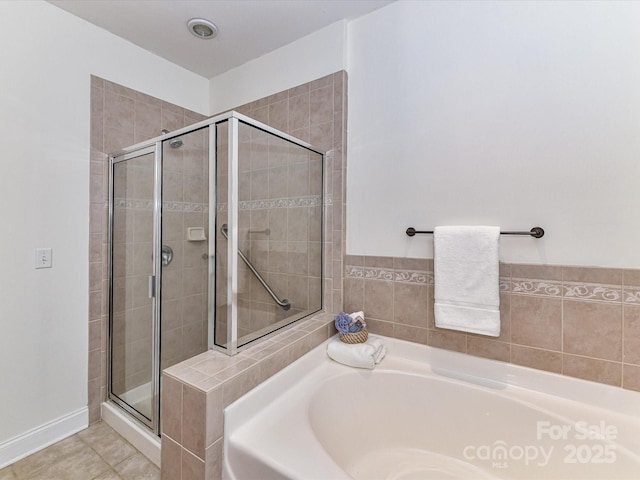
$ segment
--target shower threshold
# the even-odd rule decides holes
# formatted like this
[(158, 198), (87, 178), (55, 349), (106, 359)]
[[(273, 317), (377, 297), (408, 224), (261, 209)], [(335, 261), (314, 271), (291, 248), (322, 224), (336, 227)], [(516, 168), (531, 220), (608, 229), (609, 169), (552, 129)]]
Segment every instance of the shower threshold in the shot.
[(106, 423), (157, 466), (160, 467), (161, 457), (161, 439), (145, 427), (141, 425), (114, 403), (110, 401), (106, 401), (101, 404), (101, 418)]

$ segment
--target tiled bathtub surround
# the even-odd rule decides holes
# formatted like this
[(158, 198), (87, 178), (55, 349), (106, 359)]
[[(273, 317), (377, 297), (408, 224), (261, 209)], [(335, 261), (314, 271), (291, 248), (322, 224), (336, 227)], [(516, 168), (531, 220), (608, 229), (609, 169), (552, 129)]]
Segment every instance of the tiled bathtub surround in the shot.
[(640, 270), (510, 264), (500, 265), (501, 335), (495, 338), (436, 328), (433, 311), (433, 260), (381, 257), (347, 256), (345, 261), (344, 306), (346, 311), (364, 310), (372, 332), (439, 347), (640, 391), (640, 279)]
[(244, 394), (333, 335), (335, 331), (332, 314), (319, 314), (273, 336), (269, 339), (247, 349), (233, 357), (211, 350), (165, 370), (162, 379), (162, 458), (161, 471), (163, 479), (216, 479), (221, 477), (222, 459), (223, 409)]

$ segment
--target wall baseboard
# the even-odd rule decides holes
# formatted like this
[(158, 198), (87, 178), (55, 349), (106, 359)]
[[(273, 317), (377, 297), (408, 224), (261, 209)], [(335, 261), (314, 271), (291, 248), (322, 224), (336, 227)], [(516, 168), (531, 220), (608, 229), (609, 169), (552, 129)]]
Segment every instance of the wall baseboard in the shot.
[(35, 428), (0, 444), (0, 469), (13, 463), (33, 453), (76, 433), (88, 427), (88, 408), (84, 407), (80, 409), (58, 418), (39, 427)]

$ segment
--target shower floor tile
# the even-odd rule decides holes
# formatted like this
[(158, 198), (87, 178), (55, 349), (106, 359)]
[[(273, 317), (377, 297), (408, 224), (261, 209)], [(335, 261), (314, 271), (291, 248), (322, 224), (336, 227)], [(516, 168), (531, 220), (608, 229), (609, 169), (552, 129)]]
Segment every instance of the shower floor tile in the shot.
[(160, 470), (105, 423), (99, 422), (84, 430), (0, 470), (0, 480), (121, 480), (160, 479)]

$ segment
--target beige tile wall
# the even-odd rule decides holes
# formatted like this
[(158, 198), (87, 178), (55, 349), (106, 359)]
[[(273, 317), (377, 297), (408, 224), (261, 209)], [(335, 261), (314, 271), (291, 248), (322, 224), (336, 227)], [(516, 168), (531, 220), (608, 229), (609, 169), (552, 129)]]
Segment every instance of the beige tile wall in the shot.
[[(107, 320), (108, 296), (108, 256), (107, 252), (108, 218), (108, 161), (107, 154), (158, 135), (162, 129), (174, 130), (204, 119), (201, 115), (100, 78), (91, 76), (91, 137), (89, 264), (89, 363), (88, 384), (90, 423), (100, 419), (100, 404), (106, 397)], [(187, 345), (193, 337), (189, 322), (183, 324), (183, 312), (186, 316), (193, 315), (190, 301), (173, 307), (173, 325), (179, 324), (175, 331), (180, 333), (179, 343), (175, 334), (171, 345), (186, 346), (186, 351), (181, 351), (173, 361), (181, 360), (200, 351)], [(189, 168), (195, 168), (187, 153), (188, 149), (183, 149), (178, 155), (176, 167), (193, 174), (179, 177), (185, 184), (200, 172), (190, 172)], [(174, 218), (182, 226), (186, 225), (188, 214)], [(181, 276), (177, 286), (182, 296), (183, 285)], [(191, 192), (198, 189), (188, 188)]]
[(361, 256), (347, 256), (345, 261), (344, 308), (349, 312), (363, 310), (372, 332), (407, 340), (612, 385), (640, 391), (640, 271), (619, 269), (505, 264), (500, 266), (501, 335), (495, 338), (435, 328), (433, 309), (433, 260)]

